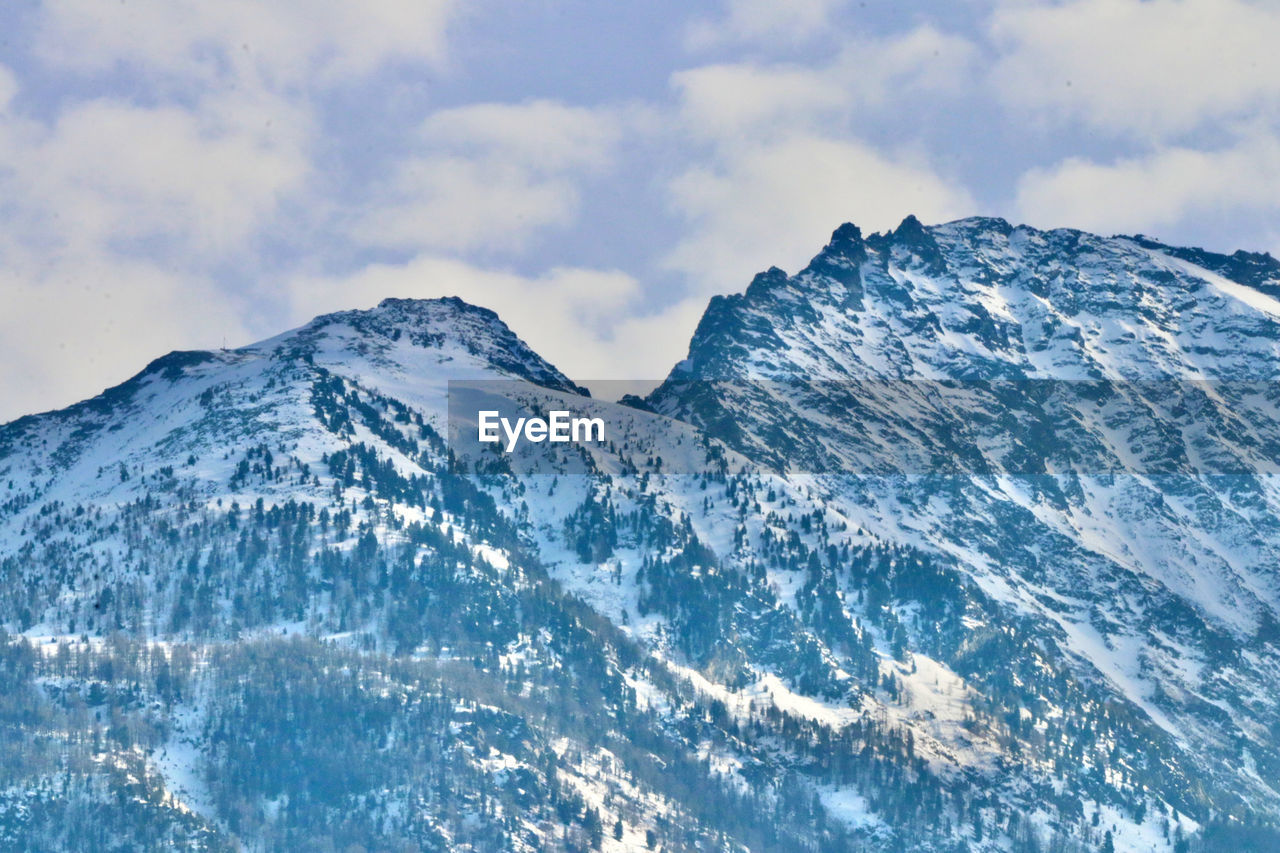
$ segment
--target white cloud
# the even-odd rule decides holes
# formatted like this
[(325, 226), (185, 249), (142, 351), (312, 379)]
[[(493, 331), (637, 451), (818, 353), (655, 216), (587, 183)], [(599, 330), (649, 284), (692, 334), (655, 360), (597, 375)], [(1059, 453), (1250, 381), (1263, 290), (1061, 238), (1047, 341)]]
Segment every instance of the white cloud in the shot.
[(802, 123), (806, 124), (818, 117), (841, 113), (848, 105), (848, 92), (838, 81), (816, 69), (794, 66), (763, 67), (751, 64), (707, 65), (673, 74), (672, 81), (680, 96), (684, 123), (698, 135), (718, 137), (731, 133), (756, 132)]
[(0, 422), (25, 414), (60, 407), (91, 396), (139, 371), (148, 362), (170, 350), (218, 346), (225, 340), (241, 344), (249, 336), (237, 305), (208, 281), (163, 268), (152, 263), (78, 252), (32, 253), (1, 244), (5, 261), (0, 274), (5, 310), (0, 313), (0, 363), (4, 392), (0, 400)]
[(699, 49), (735, 41), (765, 40), (791, 42), (799, 42), (811, 37), (828, 26), (832, 16), (848, 0), (788, 0), (782, 3), (775, 0), (726, 0), (723, 16), (715, 20), (702, 19), (694, 22), (686, 29), (686, 43), (692, 49)]
[(848, 124), (850, 119), (871, 110), (895, 106), (893, 101), (920, 94), (956, 93), (973, 82), (977, 49), (966, 40), (925, 25), (899, 35), (877, 39), (851, 39), (833, 60), (816, 65), (791, 64), (731, 63), (700, 66), (675, 73), (670, 80), (679, 95), (683, 122), (697, 135), (726, 139), (743, 134), (757, 136), (791, 132), (800, 126), (816, 129)]
[[(248, 0), (138, 0), (105, 4), (88, 0), (48, 0), (37, 10), (34, 35), (31, 57), (43, 63), (55, 82), (33, 114), (14, 112), (20, 77), (0, 68), (0, 249), (4, 310), (0, 322), (4, 400), (0, 418), (71, 402), (121, 380), (167, 349), (243, 341), (276, 292), (262, 284), (250, 307), (214, 281), (215, 270), (235, 264), (249, 278), (261, 264), (258, 240), (275, 232), (292, 241), (304, 235), (290, 229), (319, 205), (313, 164), (322, 139), (317, 132), (317, 90), (372, 73), (390, 62), (439, 63), (444, 57), (445, 35), (455, 4), (450, 0), (343, 2), (339, 0), (283, 0), (267, 4)], [(77, 73), (111, 95), (83, 96), (74, 80)]]
[(38, 48), (44, 57), (63, 67), (99, 70), (124, 65), (171, 77), (217, 79), (229, 74), (242, 81), (256, 81), (271, 87), (304, 85), (317, 79), (330, 83), (347, 75), (368, 73), (386, 61), (399, 59), (438, 62), (444, 54), (446, 29), (456, 7), (453, 0), (365, 0), (359, 4), (335, 0), (275, 0), (269, 4), (251, 0), (131, 0), (127, 3), (103, 3), (96, 0), (45, 0)]
[[(271, 222), (282, 199), (300, 190), (308, 173), (306, 122), (286, 102), (262, 93), (235, 92), (207, 96), (192, 110), (164, 105), (144, 106), (107, 98), (72, 102), (47, 123), (8, 109), (0, 112), (0, 259), (0, 290), (5, 297), (0, 319), (0, 375), (5, 391), (0, 419), (69, 403), (119, 382), (168, 349), (218, 345), (223, 335), (242, 342), (246, 327), (233, 299), (214, 285), (210, 269), (248, 251), (252, 240)], [(12, 76), (0, 73), (0, 87)]]
[(574, 379), (641, 379), (660, 378), (683, 354), (705, 303), (702, 299), (690, 299), (656, 311), (640, 311), (641, 286), (634, 277), (619, 271), (556, 267), (536, 277), (479, 268), (459, 260), (423, 254), (401, 265), (374, 264), (350, 276), (299, 278), (292, 283), (293, 315), (300, 319), (328, 311), (373, 304), (386, 297), (425, 298), (455, 295), (493, 310), (538, 353)]
[[(223, 337), (243, 342), (246, 329), (234, 302), (201, 271), (202, 263), (220, 260), (243, 245), (270, 214), (278, 195), (296, 187), (301, 177), (299, 162), (290, 149), (297, 141), (272, 141), (269, 132), (218, 121), (219, 108), (203, 118), (173, 108), (141, 108), (114, 101), (92, 101), (68, 109), (51, 127), (5, 113), (0, 122), (0, 195), (6, 224), (0, 237), (0, 290), (5, 296), (0, 315), (0, 374), (5, 390), (0, 419), (71, 403), (117, 383), (169, 349), (219, 345)], [(147, 257), (127, 244), (145, 240)]]
[(973, 83), (977, 49), (968, 39), (942, 31), (929, 24), (923, 24), (901, 34), (875, 39), (854, 40), (844, 49), (836, 66), (852, 86), (857, 86), (864, 101), (876, 103), (884, 103), (925, 91), (952, 93), (964, 90)]
[(675, 207), (691, 224), (690, 234), (667, 258), (670, 266), (691, 276), (704, 289), (719, 291), (740, 290), (754, 273), (776, 264), (793, 271), (816, 253), (825, 238), (840, 222), (853, 221), (868, 231), (891, 228), (912, 212), (925, 221), (940, 221), (971, 213), (974, 205), (965, 191), (932, 172), (927, 166), (885, 156), (857, 140), (826, 138), (814, 135), (796, 135), (781, 141), (730, 148), (716, 165), (689, 169), (671, 187)]
[(852, 220), (869, 231), (893, 227), (911, 212), (932, 222), (972, 213), (974, 203), (963, 188), (935, 173), (926, 156), (915, 156), (916, 145), (905, 139), (893, 155), (879, 150), (857, 135), (855, 128), (897, 108), (904, 97), (953, 96), (974, 82), (976, 50), (970, 42), (926, 25), (887, 38), (851, 40), (833, 60), (815, 65), (741, 63), (703, 66), (674, 74), (671, 81), (680, 99), (680, 121), (685, 132), (710, 146), (706, 159), (679, 172), (668, 187), (673, 211), (687, 223), (687, 233), (665, 260), (669, 267), (687, 274), (698, 293), (740, 290), (754, 273), (775, 264), (793, 270), (810, 259), (836, 225)]
[(609, 112), (570, 106), (547, 100), (535, 100), (519, 104), (483, 103), (437, 111), (425, 120), (422, 127), (422, 135), (427, 144), (468, 151), (479, 151), (490, 157), (516, 162), (528, 168), (544, 171), (558, 171), (571, 168), (593, 168), (605, 165), (620, 133), (619, 120)]
[(439, 111), (425, 120), (420, 132), (421, 150), (400, 163), (352, 229), (356, 238), (368, 244), (393, 248), (465, 251), (477, 249), (520, 250), (532, 235), (545, 228), (570, 224), (578, 210), (580, 182), (610, 165), (624, 125), (616, 114), (544, 101), (534, 101), (522, 104), (481, 104)]
[(1017, 203), (1021, 217), (1042, 225), (1067, 225), (1105, 233), (1150, 231), (1192, 220), (1200, 220), (1236, 211), (1272, 212), (1280, 195), (1280, 143), (1272, 135), (1260, 133), (1222, 150), (1207, 151), (1176, 147), (1160, 150), (1149, 155), (1101, 163), (1079, 158), (1069, 159), (1050, 168), (1030, 171), (1019, 181)]
[(1082, 121), (1102, 130), (1157, 139), (1235, 116), (1251, 116), (1263, 111), (1274, 116), (1280, 99), (1280, 6), (1243, 0), (1076, 0), (1064, 3), (1029, 2), (1002, 6), (991, 17), (991, 34), (1000, 57), (991, 72), (992, 83), (1008, 103), (1065, 122)]
[(172, 251), (205, 255), (221, 254), (240, 246), (271, 213), (281, 196), (299, 188), (307, 172), (306, 140), (297, 130), (304, 120), (270, 122), (292, 113), (287, 105), (276, 102), (267, 107), (253, 99), (230, 96), (210, 100), (199, 113), (172, 107), (139, 107), (116, 100), (95, 100), (72, 105), (49, 127), (13, 118), (0, 131), (0, 157), (12, 170), (0, 183), (22, 212), (13, 228), (38, 242), (90, 244), (105, 248), (125, 241), (162, 238)]

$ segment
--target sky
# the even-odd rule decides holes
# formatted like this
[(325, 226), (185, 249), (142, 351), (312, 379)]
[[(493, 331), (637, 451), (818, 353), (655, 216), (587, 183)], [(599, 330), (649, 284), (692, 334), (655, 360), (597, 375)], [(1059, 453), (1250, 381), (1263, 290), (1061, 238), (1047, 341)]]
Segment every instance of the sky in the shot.
[(681, 356), (710, 295), (743, 290), (753, 274), (770, 266), (799, 270), (842, 221), (883, 232), (913, 213), (928, 224), (980, 213), (1030, 225), (1152, 235), (1168, 242), (1224, 250), (1280, 251), (1280, 3), (1242, 0), (705, 0), (590, 0), (272, 0), (9, 0), (0, 20), (0, 421), (71, 404), (124, 380), (167, 351), (245, 345), (330, 311), (374, 306), (381, 298), (455, 295), (493, 309), (540, 353), (577, 379), (660, 379)]

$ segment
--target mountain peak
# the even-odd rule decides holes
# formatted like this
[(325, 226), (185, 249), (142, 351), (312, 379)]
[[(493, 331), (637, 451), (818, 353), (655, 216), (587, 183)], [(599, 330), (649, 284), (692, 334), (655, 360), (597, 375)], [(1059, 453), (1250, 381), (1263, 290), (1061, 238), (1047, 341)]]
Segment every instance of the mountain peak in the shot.
[(434, 312), (439, 314), (452, 313), (472, 314), (498, 320), (497, 313), (488, 308), (471, 303), (457, 296), (446, 296), (431, 298), (393, 297), (383, 298), (373, 310), (388, 311), (396, 311), (421, 314)]
[[(586, 395), (586, 391), (537, 354), (493, 310), (473, 304), (455, 296), (425, 299), (385, 298), (375, 308), (351, 310), (322, 315), (302, 327), (246, 349), (304, 356), (346, 361), (353, 352), (376, 363), (409, 361), (423, 369), (468, 376), (492, 372), (499, 376), (523, 379), (546, 387)], [(421, 354), (409, 356), (413, 350), (434, 352), (424, 363)]]
[(507, 329), (506, 325), (493, 310), (468, 302), (457, 296), (430, 298), (389, 297), (382, 299), (374, 308), (345, 310), (317, 316), (305, 326), (319, 326), (354, 321), (362, 324), (367, 331), (375, 331), (380, 327), (389, 330), (395, 327), (407, 328), (424, 324), (435, 325), (446, 325), (461, 320), (483, 324), (495, 324), (495, 328)]
[(26, 416), (3, 426), (11, 432), (37, 428), (48, 419), (74, 419), (85, 414), (105, 418), (126, 409), (142, 389), (155, 383), (172, 384), (186, 380), (213, 381), (208, 378), (264, 357), (277, 361), (301, 361), (327, 367), (365, 363), (371, 372), (389, 368), (404, 374), (422, 374), (422, 378), (474, 378), (485, 375), (521, 379), (553, 389), (589, 396), (589, 391), (577, 385), (538, 354), (501, 320), (496, 312), (454, 296), (426, 299), (386, 298), (370, 309), (355, 309), (319, 315), (306, 324), (270, 338), (235, 349), (174, 351), (153, 360), (135, 375), (89, 399), (60, 410)]
[(937, 378), (1086, 378), (1111, 377), (1272, 378), (1280, 372), (1280, 262), (1264, 254), (1239, 252), (1229, 255), (1167, 246), (1144, 237), (1105, 237), (1069, 229), (1042, 231), (991, 217), (973, 217), (928, 227), (912, 214), (891, 232), (865, 237), (854, 224), (841, 225), (807, 267), (791, 278), (775, 267), (755, 277), (743, 296), (713, 303), (695, 335), (682, 376), (705, 369), (711, 375)]
[(906, 239), (920, 237), (924, 236), (926, 229), (919, 219), (913, 214), (908, 214), (893, 233), (894, 236), (900, 239)]
[(844, 223), (834, 231), (828, 243), (815, 260), (822, 259), (830, 260), (839, 259), (849, 262), (856, 263), (866, 259), (866, 247), (860, 228), (852, 223)]
[(776, 266), (771, 266), (770, 268), (757, 274), (753, 278), (747, 289), (748, 298), (756, 297), (772, 291), (779, 287), (785, 286), (789, 279), (785, 271)]

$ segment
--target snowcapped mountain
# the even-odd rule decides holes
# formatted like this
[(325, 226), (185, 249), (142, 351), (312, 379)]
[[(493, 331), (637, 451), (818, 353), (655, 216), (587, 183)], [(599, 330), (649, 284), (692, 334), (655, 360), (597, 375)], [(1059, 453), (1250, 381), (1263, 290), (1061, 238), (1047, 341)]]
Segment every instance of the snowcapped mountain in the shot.
[(756, 277), (744, 295), (713, 299), (682, 362), (646, 403), (654, 410), (697, 424), (757, 461), (781, 471), (810, 472), (831, 506), (882, 538), (939, 553), (1068, 661), (1083, 679), (1096, 678), (1155, 723), (1178, 752), (1207, 753), (1196, 776), (1215, 775), (1250, 803), (1274, 802), (1280, 717), (1263, 696), (1280, 695), (1275, 626), (1280, 599), (1275, 462), (1280, 445), (1276, 404), (1280, 263), (1267, 256), (1174, 249), (1144, 238), (1104, 238), (1069, 230), (1042, 232), (992, 219), (969, 219), (929, 228), (910, 217), (895, 231), (863, 238), (855, 226), (843, 225), (806, 269), (791, 278), (775, 268)]
[[(975, 218), (928, 228), (911, 218), (890, 234), (865, 236), (847, 224), (802, 273), (763, 272), (742, 295), (713, 298), (684, 360), (648, 399), (628, 405), (593, 399), (519, 340), (493, 313), (457, 300), (387, 300), (373, 310), (338, 313), (243, 350), (170, 354), (96, 399), (0, 427), (0, 624), (15, 633), (0, 648), (0, 716), (14, 724), (0, 768), (0, 840), (19, 849), (151, 848), (248, 849), (1096, 850), (1268, 849), (1280, 811), (1280, 680), (1275, 391), (1280, 365), (1280, 264), (1266, 256), (1212, 253)], [(567, 408), (605, 421), (608, 441), (510, 455), (463, 452), (451, 403), (465, 386), (524, 413)]]

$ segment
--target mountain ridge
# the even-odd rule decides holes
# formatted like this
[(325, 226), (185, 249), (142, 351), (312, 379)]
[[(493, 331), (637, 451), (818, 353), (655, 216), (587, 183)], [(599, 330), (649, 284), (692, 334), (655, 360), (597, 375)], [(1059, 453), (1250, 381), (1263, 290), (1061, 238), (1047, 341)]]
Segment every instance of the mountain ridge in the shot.
[[(1276, 316), (1230, 286), (1261, 291), (1131, 239), (1017, 228), (988, 218), (925, 226), (913, 217), (883, 236), (845, 225), (799, 274), (765, 271), (740, 295), (713, 299), (683, 362), (639, 409), (591, 398), (488, 311), (457, 300), (385, 300), (373, 309), (324, 315), (299, 328), (238, 350), (168, 354), (96, 401), (0, 426), (0, 624), (20, 634), (0, 647), (0, 664), (16, 686), (0, 713), (45, 721), (21, 730), (0, 791), (0, 838), (41, 850), (84, 846), (55, 816), (93, 808), (114, 843), (291, 848), (313, 843), (479, 849), (1096, 850), (1108, 834), (1118, 849), (1185, 850), (1220, 839), (1261, 839), (1280, 815), (1277, 685), (1276, 496), (1250, 449), (1222, 443), (1224, 411), (1264, 411), (1229, 382), (1274, 378)], [(1008, 434), (1021, 454), (1045, 453), (1023, 430), (1060, 413), (1109, 460), (1152, 427), (1198, 426), (1246, 475), (1162, 480), (1139, 467), (1021, 474), (1004, 444), (975, 445), (997, 475), (869, 467), (877, 439), (896, 449)], [(503, 379), (511, 404), (533, 411), (571, 404), (609, 419), (610, 442), (551, 452), (526, 474), (505, 459), (451, 459), (448, 381)], [(1037, 375), (1125, 381), (1173, 376), (1185, 356), (1188, 375), (1223, 379), (1228, 396), (1176, 417), (1144, 396), (1146, 422), (1064, 400), (990, 395), (986, 384)], [(1000, 416), (958, 429), (980, 406), (940, 406), (943, 382), (962, 383)], [(138, 815), (107, 807), (124, 790)], [(86, 727), (94, 715), (111, 725), (95, 740)]]

